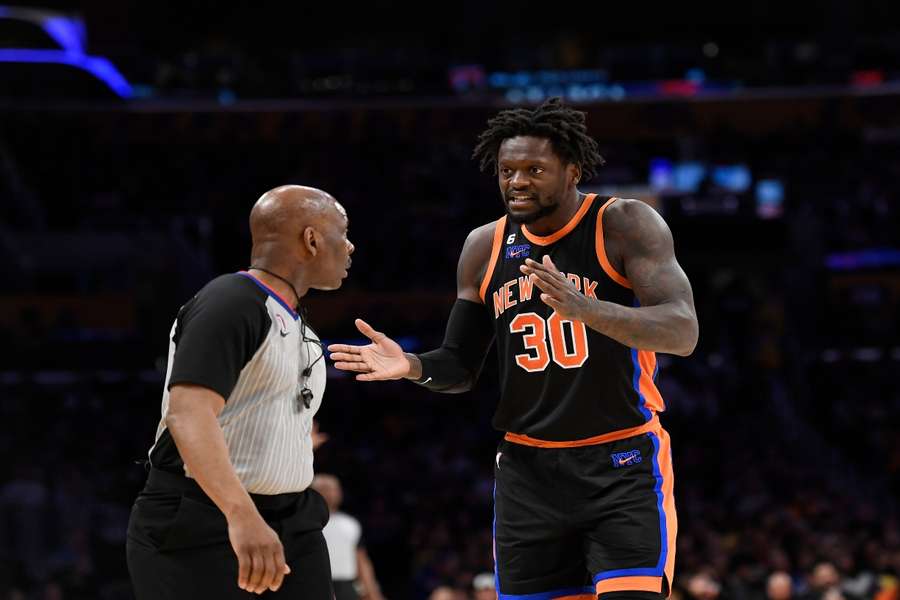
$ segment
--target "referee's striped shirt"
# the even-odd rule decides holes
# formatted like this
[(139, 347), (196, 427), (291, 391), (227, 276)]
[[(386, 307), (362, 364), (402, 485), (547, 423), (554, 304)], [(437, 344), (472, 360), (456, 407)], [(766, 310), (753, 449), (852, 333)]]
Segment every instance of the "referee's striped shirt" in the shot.
[[(176, 384), (195, 384), (212, 389), (227, 400), (218, 417), (236, 473), (249, 493), (274, 494), (301, 491), (308, 487), (313, 477), (312, 419), (321, 404), (326, 378), (325, 360), (316, 360), (323, 351), (319, 343), (301, 340), (301, 318), (279, 295), (247, 272), (222, 275), (210, 282), (181, 308), (171, 329), (166, 380), (162, 400), (162, 413), (154, 444), (149, 453), (151, 466), (165, 470), (189, 473), (165, 424), (169, 403), (169, 389)], [(308, 409), (299, 398), (304, 385), (314, 393)], [(315, 362), (308, 381), (302, 374), (304, 368)], [(303, 334), (309, 341), (318, 339), (307, 326)]]

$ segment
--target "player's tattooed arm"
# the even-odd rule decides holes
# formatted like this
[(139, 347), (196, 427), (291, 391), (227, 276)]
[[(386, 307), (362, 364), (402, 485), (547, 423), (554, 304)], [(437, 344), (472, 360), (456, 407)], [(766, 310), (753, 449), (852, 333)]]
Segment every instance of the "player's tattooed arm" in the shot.
[(628, 280), (640, 304), (636, 307), (628, 307), (609, 302), (588, 298), (576, 290), (546, 256), (543, 263), (527, 260), (522, 271), (535, 274), (535, 283), (542, 290), (541, 299), (566, 318), (581, 320), (589, 327), (629, 347), (686, 356), (694, 350), (698, 337), (698, 326), (690, 283), (675, 257), (672, 235), (664, 220), (650, 207), (640, 201), (618, 200), (606, 210), (603, 222), (607, 255), (613, 267)]
[(607, 320), (611, 338), (626, 340), (626, 346), (688, 356), (695, 348), (698, 338), (698, 324), (690, 282), (676, 259), (672, 234), (664, 220), (654, 209), (642, 202), (634, 200), (618, 200), (609, 207), (603, 226), (614, 246), (618, 246), (622, 272), (631, 284), (640, 306)]

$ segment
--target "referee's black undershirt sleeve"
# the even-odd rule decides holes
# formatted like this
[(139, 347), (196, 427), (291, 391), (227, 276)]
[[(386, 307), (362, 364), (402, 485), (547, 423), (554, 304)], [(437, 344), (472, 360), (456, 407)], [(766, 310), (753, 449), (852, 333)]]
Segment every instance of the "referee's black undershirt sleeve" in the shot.
[(174, 339), (176, 347), (168, 388), (178, 384), (193, 384), (210, 388), (227, 400), (235, 386), (241, 371), (259, 348), (268, 334), (271, 324), (265, 305), (265, 295), (259, 293), (252, 283), (234, 275), (215, 280), (203, 289), (179, 311)]
[(447, 323), (444, 341), (440, 348), (417, 355), (422, 365), (422, 377), (415, 382), (433, 391), (448, 393), (458, 393), (470, 390), (474, 385), (481, 371), (487, 352), (494, 337), (494, 330), (483, 304), (457, 298)]

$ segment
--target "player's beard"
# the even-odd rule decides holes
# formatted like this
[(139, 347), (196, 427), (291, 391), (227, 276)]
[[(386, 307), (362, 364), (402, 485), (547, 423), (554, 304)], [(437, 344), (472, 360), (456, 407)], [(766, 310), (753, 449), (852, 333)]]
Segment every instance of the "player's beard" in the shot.
[(536, 201), (539, 207), (536, 211), (525, 214), (513, 214), (506, 199), (504, 197), (504, 206), (510, 221), (520, 224), (531, 224), (538, 220), (555, 212), (559, 206), (559, 202), (554, 200), (549, 204), (541, 204), (539, 200)]

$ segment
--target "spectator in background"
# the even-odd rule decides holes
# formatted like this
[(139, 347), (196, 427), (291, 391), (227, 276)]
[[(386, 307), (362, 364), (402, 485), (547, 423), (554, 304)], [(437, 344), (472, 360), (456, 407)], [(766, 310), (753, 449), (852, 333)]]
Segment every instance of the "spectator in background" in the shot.
[(841, 576), (834, 564), (828, 561), (823, 561), (816, 564), (809, 579), (809, 589), (805, 596), (805, 600), (856, 600), (855, 596), (845, 593), (841, 586)]
[(475, 576), (472, 583), (474, 600), (497, 600), (495, 578), (494, 574), (485, 572)]
[(766, 594), (767, 600), (791, 600), (792, 596), (792, 582), (790, 576), (786, 573), (782, 571), (776, 571), (770, 575), (767, 581)]
[(323, 531), (327, 544), (330, 557), (335, 596), (336, 600), (384, 600), (370, 560), (361, 540), (362, 529), (358, 519), (338, 510), (343, 500), (342, 486), (336, 476), (325, 474), (316, 474), (311, 487), (323, 496), (329, 508), (330, 518)]
[(692, 575), (688, 580), (687, 587), (687, 591), (690, 597), (696, 600), (716, 600), (720, 597), (721, 585), (708, 573), (703, 572)]
[(445, 585), (444, 586), (440, 586), (434, 589), (428, 597), (428, 600), (466, 600), (466, 594), (461, 590)]

